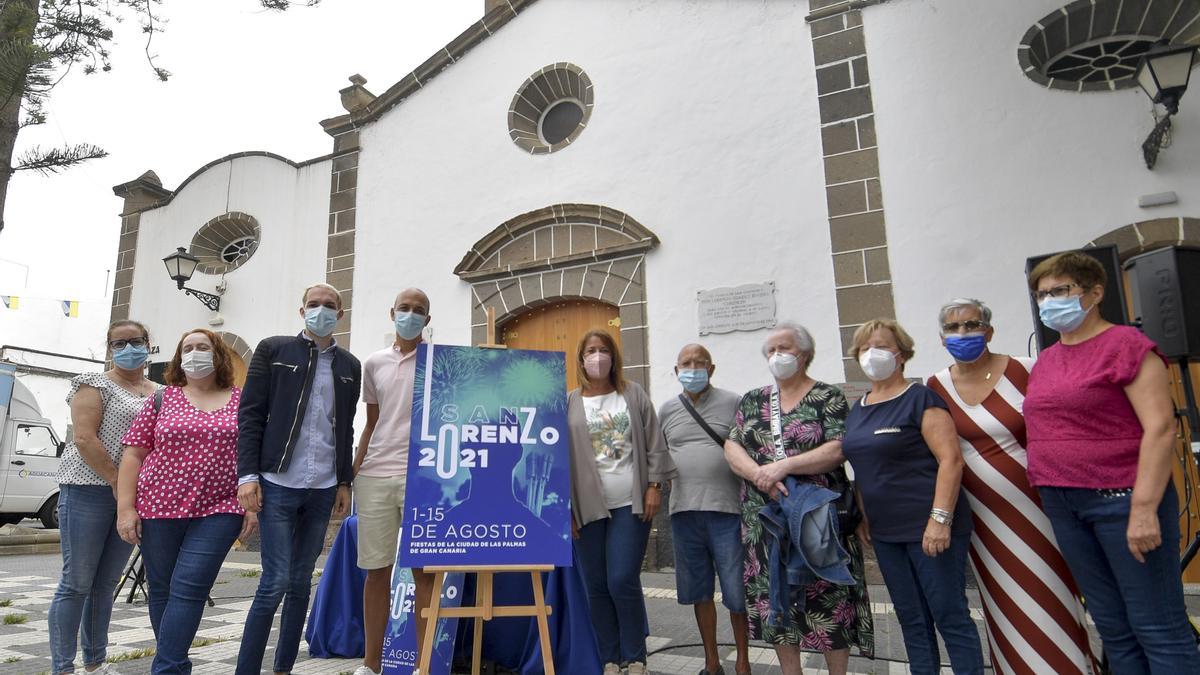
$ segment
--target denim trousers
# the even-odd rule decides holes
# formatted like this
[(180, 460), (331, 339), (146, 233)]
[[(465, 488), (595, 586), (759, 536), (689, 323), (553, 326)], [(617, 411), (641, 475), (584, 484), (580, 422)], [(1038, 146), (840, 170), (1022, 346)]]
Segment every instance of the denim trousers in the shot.
[(941, 665), (937, 634), (942, 636), (954, 675), (981, 675), (984, 671), (982, 649), (976, 625), (970, 614), (965, 592), (965, 572), (970, 536), (952, 536), (950, 547), (938, 556), (930, 557), (925, 554), (920, 542), (892, 543), (873, 540), (872, 544), (901, 628), (911, 671), (914, 675), (934, 675), (940, 672)]
[(142, 519), (141, 552), (144, 560), (149, 592), (149, 613), (157, 644), (151, 670), (152, 675), (179, 674), (187, 675), (192, 671), (188, 653), (202, 617), (206, 601), (226, 556), (241, 530), (243, 517), (235, 514), (215, 514), (200, 518), (158, 519)]
[(588, 595), (590, 613), (602, 662), (607, 663), (647, 662), (646, 636), (647, 619), (640, 574), (651, 525), (633, 513), (631, 506), (610, 510), (610, 517), (592, 522), (580, 528), (574, 547)]
[(287, 488), (262, 479), (262, 510), (259, 515), (262, 573), (254, 599), (246, 620), (237, 663), (237, 675), (258, 675), (276, 611), (282, 601), (283, 606), (273, 668), (274, 672), (290, 672), (294, 665), (307, 615), (314, 565), (324, 546), (325, 536), (336, 494), (337, 487), (321, 489)]
[(116, 502), (109, 486), (63, 484), (60, 488), (59, 503), (60, 534), (63, 565), (60, 581), (49, 609), (48, 620), (53, 674), (73, 672), (78, 641), (82, 638), (83, 662), (87, 667), (105, 662), (107, 639), (116, 586), (133, 547), (121, 540), (116, 531)]
[(1174, 487), (1169, 483), (1157, 511), (1163, 544), (1144, 555), (1145, 563), (1136, 562), (1126, 543), (1132, 490), (1099, 490), (1079, 488), (1038, 487), (1042, 503), (1069, 568), (1083, 594), (1087, 610), (1096, 625), (1113, 672), (1119, 675), (1150, 673), (1177, 674), (1200, 673), (1200, 653), (1190, 631), (1182, 587), (1179, 556), (1178, 498)]

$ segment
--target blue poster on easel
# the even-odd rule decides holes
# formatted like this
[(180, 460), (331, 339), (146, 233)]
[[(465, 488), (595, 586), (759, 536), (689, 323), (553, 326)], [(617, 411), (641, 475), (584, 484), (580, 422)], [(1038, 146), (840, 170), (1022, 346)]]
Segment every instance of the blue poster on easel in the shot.
[[(388, 628), (384, 637), (381, 675), (410, 675), (417, 666), (417, 629), (414, 598), (415, 588), (410, 568), (398, 566), (393, 569), (391, 603)], [(438, 621), (434, 653), (431, 659), (429, 675), (450, 675), (458, 620), (451, 618)], [(441, 605), (447, 607), (455, 607), (460, 605), (463, 579), (463, 574), (449, 574), (441, 590)]]
[(476, 348), (422, 344), (418, 347), (404, 522), (397, 564), (410, 567), (434, 565), (571, 565), (569, 455), (566, 420), (565, 355), (561, 352)]

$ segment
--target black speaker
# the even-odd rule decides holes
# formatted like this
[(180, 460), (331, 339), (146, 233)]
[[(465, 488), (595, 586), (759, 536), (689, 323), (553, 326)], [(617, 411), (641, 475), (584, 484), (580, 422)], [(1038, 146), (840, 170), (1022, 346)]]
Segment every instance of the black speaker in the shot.
[[(1092, 257), (1101, 263), (1105, 270), (1107, 279), (1103, 299), (1100, 306), (1100, 313), (1103, 318), (1117, 325), (1125, 325), (1129, 323), (1126, 310), (1123, 279), (1116, 245), (1103, 246), (1086, 248), (1077, 250)], [(1039, 351), (1043, 350), (1057, 342), (1059, 338), (1058, 332), (1045, 327), (1040, 321), (1037, 301), (1031, 293), (1030, 300)], [(1049, 253), (1027, 258), (1025, 271), (1027, 277), (1035, 266), (1058, 253)]]
[(1164, 354), (1171, 358), (1188, 357), (1200, 357), (1200, 248), (1172, 246), (1136, 256), (1125, 262), (1125, 269), (1129, 275), (1134, 315), (1140, 322), (1143, 333), (1156, 343)]

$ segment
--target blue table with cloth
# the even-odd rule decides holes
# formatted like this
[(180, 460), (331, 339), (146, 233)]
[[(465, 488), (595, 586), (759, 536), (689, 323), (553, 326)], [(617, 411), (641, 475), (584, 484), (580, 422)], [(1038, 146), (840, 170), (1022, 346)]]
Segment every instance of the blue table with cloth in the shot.
[[(330, 551), (314, 599), (305, 634), (311, 656), (319, 658), (361, 658), (364, 652), (362, 596), (367, 573), (357, 567), (357, 516), (350, 516), (343, 523)], [(577, 566), (569, 568), (558, 568), (544, 577), (546, 602), (554, 608), (548, 622), (557, 673), (575, 675), (598, 675), (602, 671), (588, 609), (586, 591)], [(484, 624), (482, 652), (484, 657), (507, 669), (526, 675), (542, 675), (543, 670), (536, 621), (530, 616), (492, 619)], [(528, 605), (533, 603), (531, 582), (528, 573), (495, 574), (493, 597), (495, 605)], [(470, 657), (472, 637), (468, 620), (460, 620), (456, 655)], [(464, 606), (474, 601), (474, 579), (468, 576), (464, 590)]]

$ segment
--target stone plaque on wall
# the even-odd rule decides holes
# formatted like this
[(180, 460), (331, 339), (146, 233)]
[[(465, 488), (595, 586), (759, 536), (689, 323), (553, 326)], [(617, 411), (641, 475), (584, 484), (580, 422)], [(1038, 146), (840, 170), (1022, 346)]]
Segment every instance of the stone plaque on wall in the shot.
[(758, 284), (747, 284), (731, 287), (702, 290), (697, 293), (699, 334), (726, 333), (737, 331), (750, 331), (773, 327), (776, 323), (775, 282), (767, 282)]

